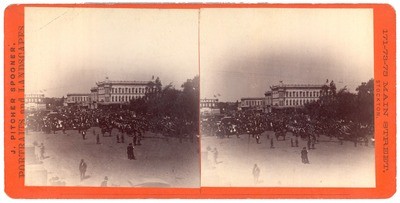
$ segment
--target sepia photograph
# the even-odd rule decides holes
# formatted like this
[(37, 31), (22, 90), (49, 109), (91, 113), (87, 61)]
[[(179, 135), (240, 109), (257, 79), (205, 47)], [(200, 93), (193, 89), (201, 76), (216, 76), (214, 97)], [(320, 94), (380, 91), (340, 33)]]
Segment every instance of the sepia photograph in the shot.
[(25, 147), (26, 153), (25, 186), (78, 186), (107, 187), (196, 188), (200, 187), (199, 102), (200, 89), (198, 39), (198, 10), (184, 9), (85, 8), (68, 7), (25, 7), (25, 39), (26, 43), (25, 76)]
[(4, 193), (8, 199), (116, 199), (316, 199), (394, 199), (396, 194), (397, 151), (396, 122), (396, 7), (387, 3), (326, 4), (234, 3), (155, 3), (7, 4), (4, 8)]
[(242, 8), (216, 9), (200, 9), (200, 59), (201, 91), (200, 95), (201, 167), (201, 184), (205, 187), (291, 187), (372, 188), (376, 187), (375, 164), (374, 111), (374, 55), (373, 32), (373, 9), (363, 9)]

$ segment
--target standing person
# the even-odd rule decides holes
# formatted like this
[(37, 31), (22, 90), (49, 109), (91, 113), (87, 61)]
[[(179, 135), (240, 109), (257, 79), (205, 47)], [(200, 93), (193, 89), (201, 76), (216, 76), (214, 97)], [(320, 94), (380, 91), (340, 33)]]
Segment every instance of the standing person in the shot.
[(84, 130), (80, 131), (82, 132), (82, 137), (84, 141), (86, 138), (86, 131)]
[(306, 148), (307, 147), (303, 147), (302, 151), (301, 152), (302, 163), (307, 164), (309, 164), (308, 156), (308, 152)]
[(85, 174), (87, 169), (87, 165), (84, 161), (84, 159), (81, 159), (81, 161), (79, 165), (80, 177), (81, 181), (85, 178)]
[(295, 147), (299, 147), (299, 142), (297, 137), (296, 136), (295, 143)]
[(40, 160), (43, 160), (44, 158), (45, 148), (43, 143), (41, 143), (40, 147), (39, 145), (40, 153)]
[(257, 144), (260, 144), (260, 135), (258, 133), (256, 136), (256, 140)]
[(274, 148), (274, 142), (272, 137), (270, 143), (270, 148)]
[(108, 178), (106, 175), (105, 177), (101, 184), (101, 187), (107, 187), (108, 183)]
[(291, 137), (291, 147), (294, 147), (293, 137), (292, 139)]
[(252, 171), (254, 179), (254, 184), (257, 184), (259, 182), (259, 178), (260, 170), (258, 166), (256, 165), (258, 164), (254, 164), (253, 171)]
[(129, 143), (128, 147), (127, 145), (127, 155), (129, 160), (130, 160), (134, 159), (133, 152), (134, 146), (133, 148), (132, 143)]
[(100, 144), (100, 137), (98, 133), (96, 136), (96, 144)]
[(310, 137), (307, 142), (307, 147), (309, 151), (311, 147), (311, 142)]

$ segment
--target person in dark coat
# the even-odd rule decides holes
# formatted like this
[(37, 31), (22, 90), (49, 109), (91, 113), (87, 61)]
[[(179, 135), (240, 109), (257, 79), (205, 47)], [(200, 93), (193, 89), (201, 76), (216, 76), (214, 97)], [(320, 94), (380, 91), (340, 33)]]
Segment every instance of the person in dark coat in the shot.
[(308, 156), (308, 152), (306, 148), (307, 147), (303, 147), (302, 151), (301, 152), (302, 163), (307, 164), (309, 164)]
[(82, 137), (84, 141), (86, 138), (86, 131), (84, 130), (80, 131), (82, 132)]
[(84, 159), (81, 159), (81, 161), (79, 165), (80, 177), (81, 181), (82, 180), (86, 177), (85, 174), (87, 169), (87, 165), (84, 161)]
[(274, 148), (274, 143), (273, 138), (271, 138), (270, 143), (270, 148)]
[(134, 160), (135, 159), (134, 154), (134, 148), (132, 144), (133, 143), (129, 143), (128, 148), (127, 146), (127, 151), (128, 159), (130, 160)]

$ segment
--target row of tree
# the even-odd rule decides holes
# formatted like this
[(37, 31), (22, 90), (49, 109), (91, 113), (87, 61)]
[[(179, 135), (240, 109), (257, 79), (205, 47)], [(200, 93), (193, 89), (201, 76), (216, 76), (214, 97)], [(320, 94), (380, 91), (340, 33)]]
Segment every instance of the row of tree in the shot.
[(323, 86), (322, 91), (322, 97), (318, 101), (309, 103), (305, 105), (306, 111), (310, 114), (319, 118), (331, 118), (340, 119), (348, 121), (350, 120), (364, 124), (373, 124), (374, 118), (374, 108), (373, 104), (374, 100), (374, 80), (370, 79), (368, 82), (364, 82), (356, 88), (356, 93), (352, 93), (345, 87), (337, 91), (334, 81), (331, 81), (329, 85), (327, 84)]
[(130, 101), (130, 108), (138, 114), (149, 115), (159, 118), (166, 117), (177, 118), (182, 119), (186, 121), (191, 121), (194, 123), (198, 123), (199, 111), (199, 77), (195, 76), (193, 79), (189, 79), (181, 85), (181, 89), (176, 89), (171, 83), (162, 88), (161, 80), (157, 77), (155, 81), (148, 84), (149, 88), (155, 90), (146, 94), (145, 97), (138, 99)]

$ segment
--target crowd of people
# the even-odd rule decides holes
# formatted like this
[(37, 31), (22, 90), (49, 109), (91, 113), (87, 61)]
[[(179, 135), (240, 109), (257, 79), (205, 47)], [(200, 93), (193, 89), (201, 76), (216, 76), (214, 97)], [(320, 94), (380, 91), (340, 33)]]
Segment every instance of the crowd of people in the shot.
[[(311, 145), (316, 142), (321, 134), (331, 138), (337, 138), (341, 144), (347, 140), (355, 143), (364, 142), (367, 144), (370, 140), (369, 136), (373, 134), (373, 124), (368, 124), (356, 122), (349, 120), (345, 120), (330, 118), (316, 118), (306, 114), (307, 113), (293, 111), (289, 112), (285, 111), (279, 111), (271, 113), (265, 113), (253, 111), (238, 111), (233, 114), (222, 116), (204, 116), (201, 122), (201, 127), (202, 135), (208, 135), (215, 136), (219, 138), (228, 138), (233, 135), (237, 136), (238, 138), (242, 135), (247, 134), (251, 135), (259, 144), (260, 135), (264, 132), (269, 131), (273, 131), (275, 135), (275, 140), (286, 139), (287, 132), (291, 132), (296, 138), (309, 140)], [(292, 140), (292, 147), (296, 141)]]
[[(113, 129), (117, 130), (119, 135), (126, 135), (130, 137), (135, 137), (137, 142), (140, 143), (140, 140), (146, 131), (150, 131), (168, 137), (176, 137), (181, 139), (186, 138), (192, 140), (194, 136), (199, 133), (196, 130), (196, 124), (192, 121), (185, 120), (180, 118), (165, 116), (159, 117), (152, 115), (139, 115), (132, 111), (125, 109), (115, 109), (110, 108), (100, 109), (83, 109), (75, 107), (61, 107), (50, 112), (46, 111), (40, 111), (30, 112), (26, 118), (26, 128), (27, 132), (32, 131), (41, 131), (49, 134), (51, 133), (56, 134), (57, 131), (61, 131), (65, 134), (66, 130), (76, 130), (80, 133), (82, 133), (84, 139), (89, 129), (93, 127), (99, 127), (103, 136), (111, 136)], [(118, 137), (118, 139), (123, 139), (122, 137)]]

